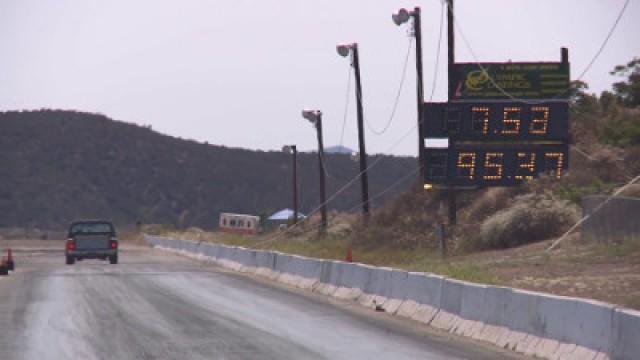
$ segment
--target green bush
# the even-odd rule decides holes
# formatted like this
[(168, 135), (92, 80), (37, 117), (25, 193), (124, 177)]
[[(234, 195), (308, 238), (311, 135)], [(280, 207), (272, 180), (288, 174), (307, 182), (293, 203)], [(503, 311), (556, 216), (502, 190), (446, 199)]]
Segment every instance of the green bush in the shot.
[(476, 246), (482, 249), (508, 248), (551, 238), (559, 235), (575, 222), (578, 218), (578, 209), (567, 201), (551, 199), (542, 195), (526, 194), (515, 198), (513, 206), (500, 211), (489, 217), (482, 224), (476, 242)]
[(558, 195), (563, 199), (568, 200), (576, 204), (580, 204), (582, 197), (589, 195), (600, 194), (607, 194), (615, 188), (615, 184), (606, 183), (598, 179), (597, 179), (590, 184), (585, 186), (581, 186), (570, 183), (561, 184), (557, 191)]
[(603, 143), (619, 146), (627, 146), (640, 144), (640, 117), (637, 112), (629, 111), (624, 111), (607, 121), (603, 127), (601, 134), (601, 139)]

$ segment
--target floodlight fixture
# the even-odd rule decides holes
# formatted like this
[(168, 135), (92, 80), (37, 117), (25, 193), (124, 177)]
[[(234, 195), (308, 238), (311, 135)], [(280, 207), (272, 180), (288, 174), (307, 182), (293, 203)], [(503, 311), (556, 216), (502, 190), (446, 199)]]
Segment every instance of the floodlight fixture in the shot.
[(302, 112), (302, 117), (306, 119), (315, 125), (323, 113), (319, 110), (304, 109)]
[(394, 23), (398, 26), (408, 21), (411, 15), (409, 11), (403, 8), (402, 7), (398, 12), (398, 13), (392, 15), (392, 19)]
[(337, 52), (340, 56), (345, 57), (346, 57), (350, 54), (352, 47), (353, 49), (354, 44), (338, 44), (336, 47)]

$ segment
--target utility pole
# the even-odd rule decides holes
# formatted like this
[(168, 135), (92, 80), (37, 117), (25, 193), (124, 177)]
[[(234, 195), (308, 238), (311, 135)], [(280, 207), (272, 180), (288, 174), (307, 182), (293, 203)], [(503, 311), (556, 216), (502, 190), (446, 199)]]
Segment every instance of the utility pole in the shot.
[(326, 195), (325, 190), (325, 177), (324, 152), (322, 130), (322, 112), (319, 110), (310, 110), (306, 109), (302, 111), (302, 116), (313, 124), (316, 128), (318, 143), (318, 155), (320, 183), (320, 198), (321, 220), (320, 234), (323, 235), (326, 233), (327, 225)]
[(318, 156), (320, 172), (320, 190), (321, 212), (321, 224), (320, 233), (324, 235), (325, 233), (326, 235), (327, 223), (326, 194), (325, 189), (325, 175), (324, 152), (323, 144), (322, 127), (322, 121), (321, 112), (317, 112), (319, 113), (316, 123), (317, 134), (318, 140)]
[(298, 215), (297, 182), (297, 145), (285, 145), (282, 149), (283, 153), (292, 154), (292, 158), (293, 164), (292, 163), (293, 177), (292, 181), (293, 193), (293, 198), (294, 224), (297, 224), (298, 220)]
[[(454, 65), (455, 61), (454, 23), (454, 0), (444, 0), (448, 2), (447, 11), (447, 28), (448, 50), (448, 100), (450, 101), (455, 98), (455, 84), (454, 82), (455, 78), (454, 73), (455, 69)], [(450, 185), (447, 191), (448, 205), (448, 217), (450, 225), (455, 225), (457, 221), (457, 212), (456, 189)]]
[(420, 179), (424, 184), (425, 180), (424, 138), (425, 136), (424, 131), (423, 116), (424, 96), (423, 77), (422, 54), (421, 14), (420, 7), (415, 7), (412, 12), (402, 8), (396, 13), (392, 15), (393, 22), (398, 26), (406, 22), (413, 17), (413, 34), (416, 44), (416, 56), (417, 110), (418, 140), (418, 158), (420, 173)]
[(364, 222), (367, 223), (370, 216), (370, 210), (368, 184), (367, 161), (367, 157), (365, 145), (363, 105), (362, 104), (362, 93), (359, 58), (358, 45), (356, 42), (351, 44), (343, 45), (338, 45), (337, 48), (338, 54), (345, 57), (351, 52), (352, 58), (352, 64), (355, 74), (356, 88), (357, 120), (359, 147), (359, 157), (362, 200), (362, 206)]
[(296, 145), (291, 145), (292, 154), (293, 160), (293, 200), (294, 220), (294, 224), (297, 224), (298, 220), (298, 210), (297, 187), (297, 149)]
[(298, 224), (298, 201), (297, 194), (298, 196), (297, 185), (297, 149), (296, 145), (292, 145), (293, 157), (293, 186), (294, 218), (294, 224)]
[(420, 178), (424, 184), (425, 174), (424, 143), (425, 134), (424, 134), (423, 111), (424, 96), (423, 75), (422, 52), (421, 16), (421, 11), (420, 7), (415, 7), (412, 13), (415, 40), (416, 44), (416, 65), (417, 87), (417, 111), (418, 133), (418, 155), (420, 174)]

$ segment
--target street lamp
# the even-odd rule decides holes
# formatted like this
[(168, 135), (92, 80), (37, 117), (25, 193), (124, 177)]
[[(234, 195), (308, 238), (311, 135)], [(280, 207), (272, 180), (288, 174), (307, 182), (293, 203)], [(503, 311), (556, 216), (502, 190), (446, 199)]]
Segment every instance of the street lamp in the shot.
[(407, 22), (411, 16), (408, 10), (401, 8), (398, 12), (397, 14), (392, 14), (392, 19), (395, 24), (399, 26), (400, 25)]
[(420, 7), (415, 7), (413, 11), (410, 11), (403, 8), (398, 11), (397, 13), (392, 15), (392, 21), (399, 26), (409, 21), (410, 18), (413, 18), (413, 30), (412, 34), (415, 38), (416, 46), (416, 65), (417, 87), (417, 110), (418, 132), (418, 143), (419, 147), (418, 152), (418, 156), (421, 178), (424, 182), (425, 171), (424, 148), (424, 136), (425, 138), (422, 116), (422, 112), (424, 100), (422, 57), (422, 49), (420, 11)]
[(314, 110), (306, 109), (302, 111), (302, 117), (308, 120), (316, 127), (318, 142), (318, 157), (319, 165), (320, 187), (320, 197), (321, 219), (320, 233), (322, 234), (326, 233), (327, 223), (327, 218), (325, 186), (324, 152), (322, 134), (322, 112), (319, 110)]
[(294, 220), (294, 224), (297, 224), (298, 220), (298, 210), (297, 187), (297, 149), (296, 145), (286, 145), (282, 147), (282, 151), (288, 154), (292, 154), (293, 160), (292, 158), (293, 164), (293, 202)]
[(352, 57), (351, 67), (352, 65), (355, 73), (356, 89), (357, 117), (359, 148), (359, 157), (361, 181), (361, 185), (363, 214), (365, 222), (368, 221), (370, 212), (369, 207), (368, 181), (367, 166), (363, 121), (362, 95), (359, 60), (358, 45), (357, 43), (353, 43), (349, 44), (343, 44), (337, 45), (336, 49), (339, 55), (346, 58), (350, 53)]

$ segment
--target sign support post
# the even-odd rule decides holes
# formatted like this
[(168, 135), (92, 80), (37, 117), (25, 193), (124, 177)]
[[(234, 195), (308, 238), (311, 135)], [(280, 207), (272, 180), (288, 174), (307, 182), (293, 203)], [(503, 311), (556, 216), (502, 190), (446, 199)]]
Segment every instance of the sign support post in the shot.
[[(447, 10), (447, 23), (448, 31), (447, 29), (448, 49), (448, 99), (449, 101), (453, 99), (455, 95), (454, 68), (455, 58), (454, 24), (454, 0), (444, 0), (448, 3)], [(455, 225), (457, 221), (457, 210), (456, 191), (454, 187), (450, 186), (447, 191), (448, 193), (448, 218), (450, 226)]]

